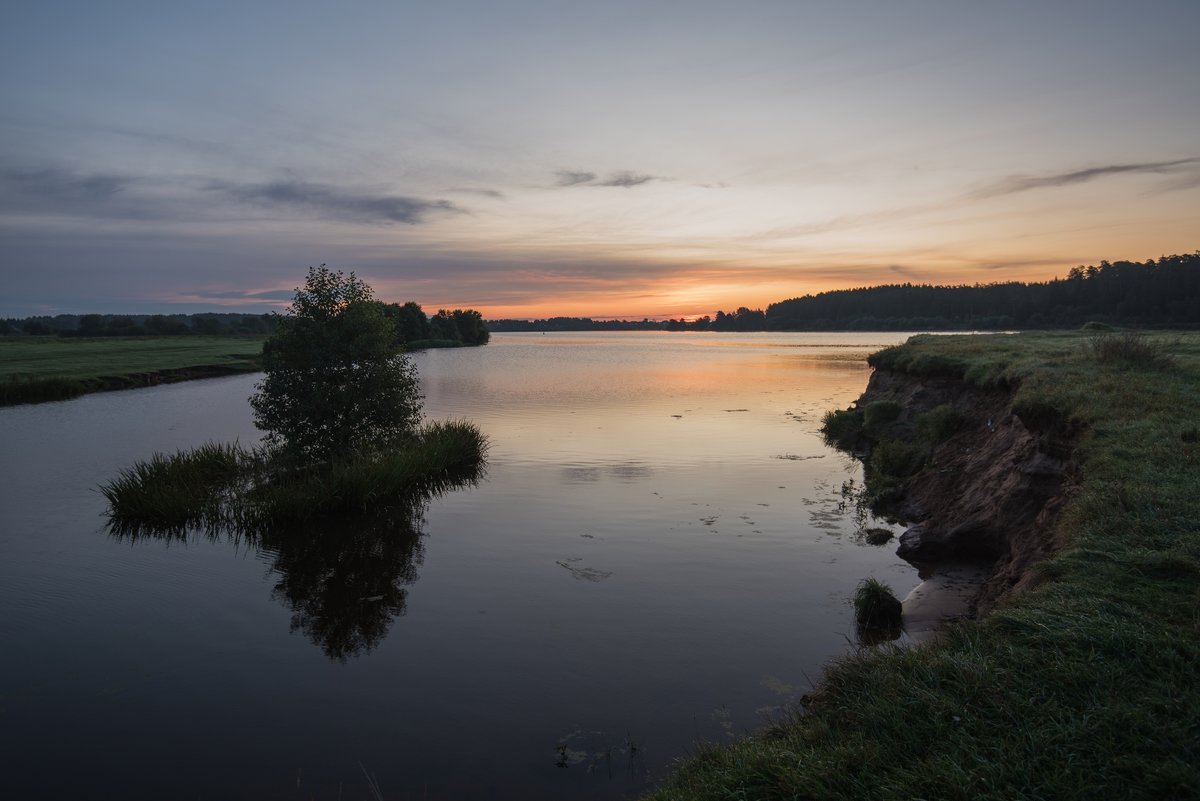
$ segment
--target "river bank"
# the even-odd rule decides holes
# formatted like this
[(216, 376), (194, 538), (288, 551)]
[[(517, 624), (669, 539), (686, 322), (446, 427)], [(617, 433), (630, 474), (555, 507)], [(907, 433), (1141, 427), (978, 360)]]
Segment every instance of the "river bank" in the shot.
[(259, 369), (264, 336), (166, 336), (162, 337), (127, 337), (81, 338), (37, 337), (0, 339), (0, 406), (68, 399), (90, 393), (126, 389), (255, 371)]
[[(64, 400), (92, 393), (136, 388), (259, 371), (265, 336), (153, 336), (78, 338), (40, 337), (0, 338), (0, 406)], [(409, 352), (440, 348), (471, 347), (455, 340), (420, 340), (408, 344)]]
[[(1200, 694), (1193, 679), (1200, 655), (1196, 609), (1200, 554), (1200, 335), (1135, 335), (1037, 334), (916, 338), (872, 356), (875, 373), (857, 407), (867, 416), (871, 403), (893, 403), (897, 414), (875, 429), (875, 442), (893, 439), (913, 446), (877, 447), (867, 461), (875, 500), (898, 511), (911, 524), (901, 539), (900, 553), (915, 561), (986, 560), (991, 566), (969, 609), (976, 618), (951, 626), (919, 647), (863, 649), (835, 663), (799, 711), (780, 724), (728, 747), (706, 747), (684, 764), (652, 799), (813, 798), (1181, 798), (1199, 794)], [(920, 447), (912, 435), (920, 415), (949, 404), (960, 424), (936, 445)]]

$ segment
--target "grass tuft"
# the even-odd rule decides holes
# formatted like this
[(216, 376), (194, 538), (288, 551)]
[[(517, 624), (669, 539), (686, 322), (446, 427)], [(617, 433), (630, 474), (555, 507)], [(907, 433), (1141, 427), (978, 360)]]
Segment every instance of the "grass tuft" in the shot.
[(884, 482), (906, 478), (914, 474), (924, 466), (927, 456), (926, 451), (916, 444), (897, 439), (890, 439), (879, 443), (873, 447), (869, 459), (868, 466), (875, 477)]
[(863, 629), (892, 629), (900, 626), (901, 622), (902, 605), (888, 585), (873, 578), (867, 578), (860, 582), (856, 588), (853, 598), (856, 624)]
[(394, 503), (402, 503), (414, 491), (436, 491), (476, 479), (486, 456), (488, 441), (476, 425), (461, 420), (428, 424), (404, 447), (384, 451), (351, 454), (327, 463), (301, 469), (287, 463), (279, 454), (264, 450), (248, 451), (239, 446), (212, 443), (172, 455), (158, 454), (121, 472), (117, 478), (99, 488), (109, 503), (109, 514), (117, 527), (135, 532), (140, 527), (228, 526), (257, 527), (340, 514), (361, 513)]
[(873, 527), (862, 530), (861, 535), (861, 539), (868, 544), (874, 546), (883, 546), (890, 542), (895, 536), (893, 532), (887, 529), (878, 527)]
[(878, 440), (883, 438), (893, 423), (897, 421), (901, 414), (902, 408), (900, 404), (893, 401), (879, 400), (867, 404), (863, 412), (863, 432), (872, 439)]
[(1161, 339), (1151, 338), (1139, 332), (1128, 331), (1117, 333), (1106, 333), (1090, 338), (1085, 349), (1099, 363), (1147, 369), (1170, 369), (1177, 366), (1171, 352), (1174, 344)]
[(931, 447), (935, 447), (951, 437), (961, 429), (965, 422), (961, 414), (957, 412), (951, 404), (942, 404), (916, 417), (914, 424), (917, 437), (927, 445)]

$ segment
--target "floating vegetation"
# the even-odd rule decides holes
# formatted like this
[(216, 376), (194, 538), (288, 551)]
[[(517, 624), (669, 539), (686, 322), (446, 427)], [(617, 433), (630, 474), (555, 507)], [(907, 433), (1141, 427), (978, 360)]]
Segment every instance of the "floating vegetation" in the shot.
[(416, 490), (435, 490), (461, 483), (465, 475), (474, 480), (486, 457), (487, 439), (475, 425), (461, 421), (432, 423), (417, 431), (406, 446), (373, 452), (358, 452), (312, 466), (296, 466), (270, 449), (246, 449), (239, 445), (208, 444), (172, 455), (158, 454), (124, 471), (99, 489), (109, 503), (109, 515), (115, 525), (125, 531), (141, 527), (183, 529), (187, 527), (255, 529), (342, 513), (363, 513), (388, 504)]

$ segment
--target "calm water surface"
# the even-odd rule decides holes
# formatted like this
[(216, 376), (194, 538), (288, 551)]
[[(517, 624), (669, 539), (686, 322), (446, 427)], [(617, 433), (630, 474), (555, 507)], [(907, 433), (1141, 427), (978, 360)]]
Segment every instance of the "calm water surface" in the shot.
[(918, 583), (916, 572), (891, 552), (858, 543), (852, 514), (839, 510), (839, 487), (859, 473), (853, 462), (822, 445), (817, 431), (822, 413), (857, 398), (869, 376), (860, 354), (904, 338), (899, 334), (754, 335), (632, 334), (497, 334), (486, 348), (417, 353), (430, 418), (465, 417), (477, 422), (493, 442), (485, 480), (430, 501), (415, 532), (387, 522), (352, 523), (324, 538), (307, 531), (280, 542), (245, 542), (231, 537), (128, 541), (108, 534), (97, 486), (140, 458), (212, 440), (257, 440), (248, 403), (255, 376), (217, 379), (0, 410), (0, 652), (0, 798), (356, 799), (374, 797), (367, 775), (385, 799), (620, 799), (643, 792), (698, 741), (722, 741), (758, 727), (809, 689), (829, 657), (846, 652), (854, 636), (848, 597), (858, 579), (873, 574), (902, 595)]

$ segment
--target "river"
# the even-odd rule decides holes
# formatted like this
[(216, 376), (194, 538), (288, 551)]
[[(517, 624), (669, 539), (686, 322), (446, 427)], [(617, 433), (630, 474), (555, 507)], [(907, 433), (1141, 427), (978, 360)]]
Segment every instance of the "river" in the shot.
[(722, 742), (758, 728), (811, 688), (827, 660), (854, 647), (850, 596), (858, 579), (875, 575), (903, 595), (919, 582), (915, 571), (891, 552), (859, 541), (853, 514), (840, 506), (843, 482), (861, 479), (857, 463), (821, 444), (821, 414), (856, 399), (870, 375), (862, 354), (905, 338), (902, 334), (740, 334), (631, 333), (496, 334), (488, 347), (415, 353), (430, 419), (461, 417), (477, 422), (492, 442), (484, 480), (430, 501), (417, 530), (389, 536), (348, 524), (338, 541), (255, 546), (236, 537), (130, 540), (108, 534), (99, 485), (139, 459), (208, 441), (257, 441), (247, 400), (257, 377), (239, 376), (88, 396), (65, 402), (0, 409), (0, 725), (0, 797), (53, 799), (616, 799), (636, 797), (700, 741)]

